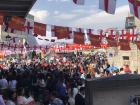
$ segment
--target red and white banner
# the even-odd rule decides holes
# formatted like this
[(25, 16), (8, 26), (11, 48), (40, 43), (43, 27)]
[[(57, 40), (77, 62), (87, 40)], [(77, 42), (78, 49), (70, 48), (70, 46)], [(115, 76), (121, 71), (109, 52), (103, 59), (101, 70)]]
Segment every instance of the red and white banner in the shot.
[(52, 34), (53, 36), (59, 38), (57, 39), (62, 39), (66, 38), (69, 39), (70, 37), (70, 35), (72, 31), (71, 32), (69, 27), (56, 26), (52, 26), (52, 30), (51, 28), (52, 32)]
[(140, 1), (138, 0), (128, 0), (130, 9), (130, 13), (139, 18), (140, 18)]
[(34, 34), (41, 35), (42, 36), (46, 36), (46, 26), (47, 28), (46, 24), (45, 24), (34, 22)]
[(120, 39), (125, 39), (126, 30), (125, 32), (125, 30), (121, 30), (121, 34), (119, 38)]
[(130, 41), (129, 41), (125, 39), (120, 39), (119, 42), (120, 40), (119, 44), (120, 46), (120, 50), (122, 50), (126, 51), (131, 50), (130, 45)]
[(91, 34), (89, 35), (89, 39), (91, 43), (91, 45), (93, 45), (95, 47), (101, 47), (101, 43), (100, 36), (99, 35), (95, 35)]
[(4, 17), (3, 14), (0, 14), (0, 25), (4, 25), (3, 24)]
[(25, 34), (32, 35), (33, 33), (34, 26), (34, 22), (32, 20), (26, 19), (25, 28)]
[(118, 45), (117, 40), (113, 38), (107, 38), (107, 43), (108, 41), (107, 45), (108, 43), (108, 47), (117, 47)]
[(73, 0), (74, 3), (78, 5), (84, 5), (85, 1), (86, 0)]
[(136, 44), (138, 49), (140, 50), (140, 41), (137, 41)]
[(116, 9), (116, 0), (99, 0), (99, 9), (101, 9), (107, 12), (107, 13), (114, 14)]
[(126, 39), (129, 41), (133, 41), (134, 37), (134, 35), (129, 33), (130, 32), (126, 32)]
[(108, 34), (108, 38), (113, 39), (115, 39), (114, 30), (110, 30), (110, 33)]
[(84, 33), (78, 32), (74, 32), (74, 43), (77, 44), (84, 44), (85, 40), (84, 37)]
[(25, 26), (24, 28), (25, 22), (26, 20), (23, 18), (18, 17), (14, 16), (13, 16), (9, 22), (9, 26), (12, 30), (13, 29), (21, 31), (25, 31)]

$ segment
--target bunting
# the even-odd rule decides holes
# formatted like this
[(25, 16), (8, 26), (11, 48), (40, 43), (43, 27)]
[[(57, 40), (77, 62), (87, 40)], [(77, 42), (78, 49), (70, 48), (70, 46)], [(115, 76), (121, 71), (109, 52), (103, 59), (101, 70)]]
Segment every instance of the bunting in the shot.
[(101, 47), (101, 41), (99, 35), (95, 35), (91, 34), (89, 35), (89, 39), (91, 43), (91, 45), (93, 45), (95, 47)]
[(113, 38), (109, 38), (108, 36), (107, 40), (109, 48), (110, 47), (117, 47), (118, 46), (117, 42), (118, 41)]
[(74, 32), (74, 43), (77, 44), (84, 44), (84, 40), (85, 42), (84, 37), (84, 33), (78, 32)]
[(115, 35), (113, 34), (114, 30), (110, 30), (110, 35), (109, 33), (108, 38), (113, 39), (115, 38)]
[(25, 26), (24, 28), (25, 22), (26, 20), (24, 18), (20, 18), (20, 17), (13, 16), (9, 22), (9, 26), (12, 30), (13, 29), (20, 31), (25, 31)]
[(130, 13), (132, 14), (140, 19), (140, 1), (138, 0), (128, 0), (130, 9)]
[(107, 12), (107, 13), (114, 14), (115, 13), (116, 5), (116, 0), (99, 0), (99, 9), (101, 9)]
[(54, 31), (54, 35), (52, 35), (58, 38), (59, 39), (69, 38), (68, 39), (70, 38), (70, 32), (71, 34), (69, 27), (55, 26), (53, 26), (52, 31), (53, 33)]
[(136, 44), (138, 49), (140, 50), (140, 41), (137, 41)]
[(47, 28), (46, 24), (39, 23), (35, 22), (34, 25), (34, 34), (44, 36), (46, 36), (46, 26)]
[(25, 27), (26, 33), (26, 34), (31, 35), (33, 34), (33, 29), (34, 23), (31, 21), (27, 20), (26, 23)]
[(121, 39), (125, 39), (125, 30), (121, 30), (121, 34), (120, 37)]
[(130, 32), (126, 32), (126, 38), (128, 41), (132, 41), (133, 43), (134, 35), (129, 33)]
[(122, 50), (126, 51), (131, 50), (130, 46), (130, 42), (128, 40), (124, 39), (121, 39), (119, 40), (120, 50)]

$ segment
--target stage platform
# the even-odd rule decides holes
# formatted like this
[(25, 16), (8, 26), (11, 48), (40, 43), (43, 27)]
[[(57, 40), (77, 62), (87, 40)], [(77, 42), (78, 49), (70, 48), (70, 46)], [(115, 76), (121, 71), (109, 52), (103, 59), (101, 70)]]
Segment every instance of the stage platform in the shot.
[(99, 78), (92, 80), (87, 80), (86, 83), (86, 105), (130, 105), (130, 96), (136, 96), (140, 95), (140, 75), (136, 75), (124, 74), (126, 75), (121, 75), (105, 78)]

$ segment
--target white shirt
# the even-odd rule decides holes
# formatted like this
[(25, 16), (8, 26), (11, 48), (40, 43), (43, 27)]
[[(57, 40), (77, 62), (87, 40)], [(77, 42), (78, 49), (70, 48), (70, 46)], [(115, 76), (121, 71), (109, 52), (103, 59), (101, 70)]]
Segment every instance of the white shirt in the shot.
[(75, 101), (74, 98), (70, 97), (68, 100), (69, 104), (71, 105), (75, 105)]
[(85, 74), (81, 74), (80, 78), (85, 80)]
[(95, 77), (97, 78), (101, 77), (101, 75), (97, 73), (95, 73)]
[(125, 72), (124, 71), (120, 71), (119, 75), (120, 74), (125, 74)]
[(1, 94), (0, 96), (0, 105), (5, 105), (5, 104), (4, 100)]
[(78, 88), (73, 88), (73, 97), (75, 100), (75, 97), (78, 92)]
[(35, 101), (34, 101), (33, 97), (30, 96), (27, 100), (25, 104), (28, 105), (29, 104), (30, 105), (30, 104), (34, 105)]
[(17, 105), (22, 105), (26, 104), (27, 100), (24, 96), (18, 96), (17, 99)]
[(15, 80), (11, 80), (13, 81), (9, 81), (9, 88), (12, 89), (16, 89), (16, 87), (17, 81)]
[(7, 100), (6, 103), (6, 105), (15, 105), (15, 103), (10, 100)]
[(2, 79), (0, 79), (0, 85), (1, 89), (7, 89), (8, 87), (8, 83), (6, 79), (4, 78)]

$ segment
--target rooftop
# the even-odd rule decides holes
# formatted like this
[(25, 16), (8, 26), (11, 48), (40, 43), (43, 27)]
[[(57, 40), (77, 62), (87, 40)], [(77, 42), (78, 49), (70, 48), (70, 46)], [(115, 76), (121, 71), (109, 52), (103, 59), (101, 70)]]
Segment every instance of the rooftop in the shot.
[(33, 6), (34, 4), (37, 0), (0, 0), (0, 10), (5, 13), (5, 15), (9, 17), (13, 16), (26, 17), (30, 10)]

